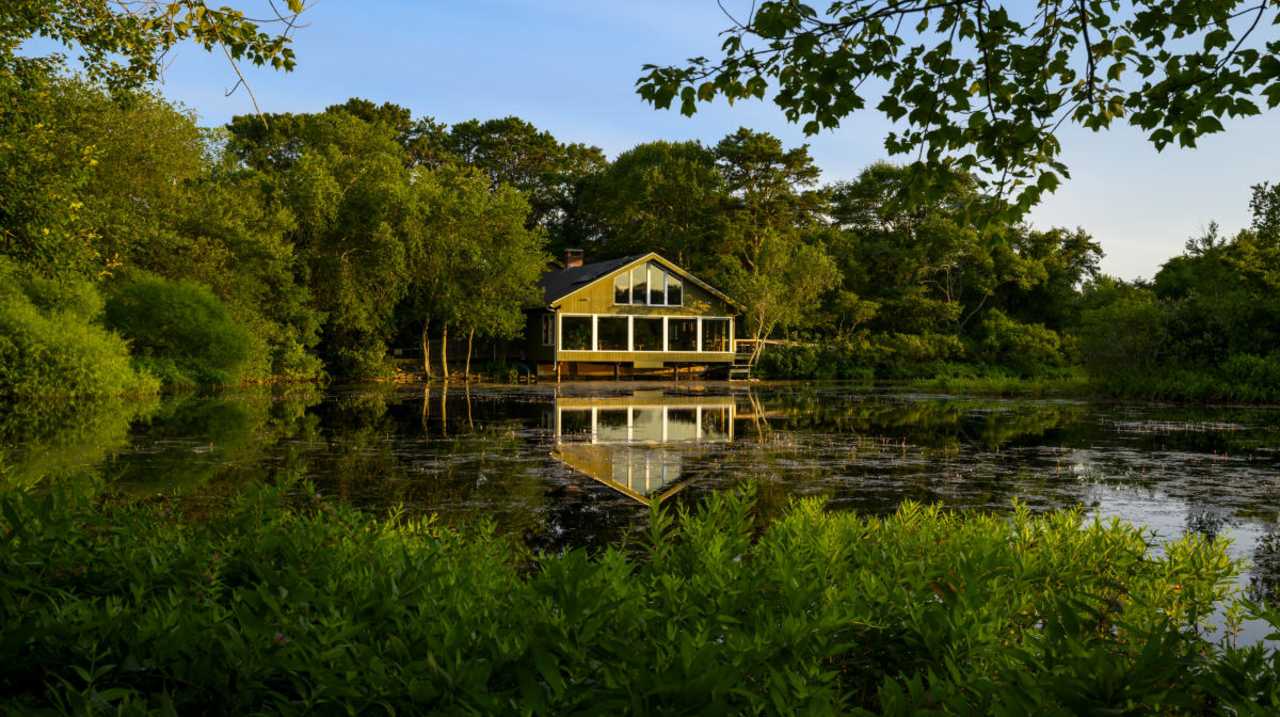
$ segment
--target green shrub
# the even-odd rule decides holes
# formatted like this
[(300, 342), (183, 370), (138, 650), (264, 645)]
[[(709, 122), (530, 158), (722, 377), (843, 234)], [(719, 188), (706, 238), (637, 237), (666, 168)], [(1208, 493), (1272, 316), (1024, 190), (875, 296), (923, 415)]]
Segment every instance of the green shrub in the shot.
[(93, 322), (102, 304), (92, 284), (81, 281), (58, 282), (31, 276), (6, 259), (0, 257), (0, 404), (6, 408), (0, 419), (0, 437), (41, 434), (95, 403), (156, 392), (156, 381), (135, 371), (130, 364), (127, 344), (121, 338)]
[(1162, 347), (1165, 342), (1164, 309), (1148, 296), (1133, 298), (1126, 298), (1105, 306), (1085, 312), (1079, 334), (1081, 356), (1085, 367), (1094, 379), (1104, 379), (1114, 375), (1143, 370), (1157, 364), (1162, 356)]
[(1280, 400), (1280, 353), (1266, 357), (1246, 354), (1236, 354), (1229, 357), (1222, 367), (1223, 376), (1227, 382), (1261, 398), (1268, 397), (1274, 400)]
[(981, 339), (979, 343), (981, 356), (989, 363), (1010, 368), (1023, 376), (1035, 376), (1060, 367), (1065, 363), (1061, 341), (1057, 333), (1039, 324), (1028, 324), (1016, 321), (997, 310), (991, 310), (984, 318), (980, 326)]
[(0, 711), (240, 714), (570, 714), (832, 714), (862, 710), (890, 714), (1152, 714), (1263, 713), (1280, 708), (1277, 657), (1257, 648), (1215, 647), (1207, 636), (1212, 610), (1229, 592), (1234, 567), (1223, 546), (1191, 535), (1152, 552), (1145, 533), (1121, 523), (1086, 523), (1078, 511), (1047, 515), (960, 515), (908, 503), (885, 520), (825, 511), (819, 502), (803, 501), (766, 529), (757, 524), (750, 494), (715, 495), (694, 514), (654, 514), (642, 547), (533, 556), (483, 527), (461, 534), (417, 518), (379, 520), (307, 497), (286, 509), (282, 490), (244, 495), (229, 513), (193, 523), (169, 504), (117, 507), (23, 495), (0, 496), (0, 620)]
[(189, 281), (171, 281), (157, 277), (145, 276), (124, 284), (108, 299), (104, 315), (105, 323), (129, 340), (136, 362), (170, 385), (224, 384), (236, 382), (242, 366), (250, 354), (251, 340), (248, 332), (234, 322), (223, 303), (205, 286)]

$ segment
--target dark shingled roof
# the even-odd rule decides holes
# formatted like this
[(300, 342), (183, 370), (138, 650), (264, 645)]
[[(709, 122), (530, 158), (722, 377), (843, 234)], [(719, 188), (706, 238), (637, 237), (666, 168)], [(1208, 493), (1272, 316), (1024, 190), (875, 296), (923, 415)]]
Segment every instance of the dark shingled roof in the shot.
[(646, 255), (638, 254), (611, 260), (596, 262), (573, 268), (547, 272), (540, 278), (539, 283), (543, 290), (544, 303), (548, 305), (574, 291), (593, 282), (625, 265)]

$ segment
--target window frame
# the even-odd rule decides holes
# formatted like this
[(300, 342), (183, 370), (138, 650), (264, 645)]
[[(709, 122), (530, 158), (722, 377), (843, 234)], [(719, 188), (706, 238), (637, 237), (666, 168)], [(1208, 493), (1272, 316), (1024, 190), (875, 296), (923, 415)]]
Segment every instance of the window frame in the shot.
[(542, 334), (542, 347), (557, 347), (557, 333), (556, 329), (557, 323), (557, 313), (544, 313), (542, 316), (541, 330)]
[[(663, 316), (654, 317), (652, 316), (631, 316), (630, 335), (631, 339), (629, 343), (631, 353), (661, 353), (665, 352), (667, 339), (667, 317)], [(654, 321), (658, 322), (660, 326), (659, 339), (659, 348), (653, 349), (642, 349), (637, 346), (637, 340), (636, 321)]]
[[(631, 269), (626, 270), (628, 271), (617, 273), (614, 278), (613, 291), (614, 296), (613, 300), (613, 304), (617, 306), (626, 306), (633, 305)], [(626, 286), (625, 290), (627, 302), (618, 302), (618, 279), (625, 279)]]
[[(699, 354), (724, 354), (733, 352), (736, 339), (735, 317), (722, 315), (673, 315), (651, 316), (632, 314), (594, 313), (557, 313), (555, 344), (557, 351), (580, 353), (636, 353), (643, 354), (666, 353)], [(603, 319), (627, 319), (627, 349), (603, 349), (599, 347), (599, 320)], [(589, 348), (563, 348), (563, 322), (565, 318), (590, 320), (591, 330)], [(655, 349), (637, 349), (635, 339), (635, 324), (637, 320), (661, 321), (662, 330), (662, 347)], [(694, 349), (672, 349), (670, 343), (670, 324), (671, 320), (691, 320), (696, 322), (696, 340)], [(727, 321), (727, 348), (722, 351), (707, 350), (704, 346), (703, 325), (705, 321)]]
[[(556, 348), (558, 352), (594, 352), (596, 345), (596, 327), (595, 314), (572, 314), (558, 313), (556, 344)], [(565, 318), (578, 318), (587, 319), (590, 325), (590, 334), (588, 338), (588, 348), (565, 348), (563, 344), (564, 333), (563, 324)]]

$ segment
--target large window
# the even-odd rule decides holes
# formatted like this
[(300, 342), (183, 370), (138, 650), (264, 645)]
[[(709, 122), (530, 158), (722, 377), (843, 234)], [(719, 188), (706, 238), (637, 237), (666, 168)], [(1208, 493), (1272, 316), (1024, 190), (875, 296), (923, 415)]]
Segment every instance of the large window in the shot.
[(561, 350), (592, 351), (592, 316), (561, 316)]
[(702, 351), (707, 352), (730, 352), (729, 341), (729, 319), (721, 318), (703, 318), (702, 323)]
[(634, 317), (633, 322), (633, 338), (635, 351), (663, 351), (663, 318), (648, 318)]
[[(726, 353), (731, 351), (732, 319), (724, 317), (660, 317), (605, 315), (560, 315), (560, 335), (559, 348), (563, 351), (638, 352), (699, 352)], [(548, 321), (543, 324), (543, 341), (553, 338), (554, 321)]]
[(615, 277), (614, 284), (614, 303), (621, 305), (638, 305), (679, 306), (683, 305), (683, 284), (680, 278), (655, 262), (651, 262), (634, 268)]
[(608, 317), (602, 316), (597, 319), (598, 325), (597, 349), (601, 351), (628, 351), (628, 317)]
[(615, 278), (614, 287), (615, 295), (614, 304), (631, 304), (630, 289), (630, 274), (628, 272), (620, 274)]
[(631, 270), (631, 303), (634, 304), (642, 305), (647, 303), (647, 269), (644, 265)]
[(666, 280), (667, 274), (659, 265), (650, 263), (648, 267), (649, 301), (649, 305), (665, 305)]
[(673, 274), (668, 274), (666, 288), (666, 304), (672, 306), (679, 306), (683, 305), (683, 293), (681, 280)]
[(668, 318), (668, 351), (687, 351), (691, 352), (697, 350), (697, 320), (692, 318)]

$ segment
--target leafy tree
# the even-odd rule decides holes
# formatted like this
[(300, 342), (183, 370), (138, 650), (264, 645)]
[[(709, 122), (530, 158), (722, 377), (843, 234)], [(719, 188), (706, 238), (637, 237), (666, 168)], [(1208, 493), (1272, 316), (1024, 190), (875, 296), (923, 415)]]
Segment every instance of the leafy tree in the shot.
[(762, 242), (753, 264), (749, 266), (726, 257), (720, 273), (721, 281), (730, 295), (743, 304), (749, 334), (754, 343), (750, 361), (756, 363), (764, 349), (763, 340), (772, 336), (775, 330), (803, 323), (814, 305), (840, 279), (838, 270), (821, 245), (808, 244), (798, 240), (773, 237)]
[(1223, 130), (1222, 118), (1256, 115), (1280, 104), (1280, 37), (1254, 35), (1280, 26), (1280, 4), (1253, 0), (1170, 1), (1040, 0), (1030, 3), (980, 2), (936, 2), (932, 0), (834, 0), (823, 12), (799, 0), (772, 0), (754, 5), (750, 16), (731, 19), (719, 58), (692, 58), (681, 66), (646, 65), (637, 86), (640, 95), (661, 109), (677, 101), (686, 115), (720, 95), (731, 101), (771, 96), (787, 117), (811, 135), (867, 108), (869, 101), (896, 125), (884, 144), (892, 155), (914, 155), (912, 193), (936, 194), (937, 168), (976, 174), (999, 195), (1015, 195), (1005, 213), (1018, 216), (1056, 187), (1069, 170), (1059, 159), (1058, 127), (1067, 120), (1100, 132), (1119, 119), (1144, 130), (1157, 149), (1174, 142), (1193, 147), (1199, 137)]
[(563, 229), (573, 208), (574, 192), (578, 182), (602, 169), (607, 164), (603, 152), (598, 148), (577, 143), (563, 144), (549, 133), (538, 129), (527, 121), (514, 117), (483, 121), (471, 120), (453, 125), (449, 131), (449, 144), (453, 154), (463, 162), (484, 172), (490, 179), (492, 188), (504, 183), (526, 194), (531, 209), (527, 224), (531, 227), (542, 227), (556, 235)]
[(603, 171), (586, 179), (580, 189), (578, 204), (582, 216), (596, 234), (597, 252), (611, 257), (655, 251), (696, 272), (708, 268), (720, 248), (723, 233), (724, 211), (729, 204), (724, 179), (716, 162), (716, 153), (697, 142), (674, 142), (658, 141), (639, 145), (622, 153)]
[(102, 271), (103, 261), (97, 236), (90, 222), (85, 220), (83, 194), (97, 160), (94, 146), (68, 141), (68, 129), (63, 120), (70, 114), (63, 111), (68, 95), (74, 91), (74, 84), (56, 78), (51, 67), (29, 66), (16, 75), (0, 74), (0, 252), (42, 274), (64, 274), (90, 278)]
[(773, 331), (802, 323), (822, 295), (839, 282), (839, 272), (820, 239), (824, 229), (818, 222), (819, 214), (825, 207), (825, 194), (812, 189), (820, 174), (804, 146), (787, 150), (775, 136), (742, 128), (718, 142), (715, 152), (728, 197), (718, 264), (712, 274), (746, 309), (748, 330), (755, 341), (751, 361), (756, 362)]
[(1071, 230), (1056, 228), (1043, 231), (1017, 226), (1009, 235), (1009, 246), (1022, 263), (1023, 280), (1007, 284), (999, 289), (993, 303), (1012, 317), (1024, 322), (1043, 325), (1055, 331), (1064, 331), (1078, 320), (1080, 290), (1083, 284), (1100, 277), (1100, 262), (1103, 256), (1101, 245), (1084, 229)]
[[(81, 52), (80, 62), (91, 80), (102, 80), (115, 88), (134, 88), (159, 78), (163, 57), (182, 41), (190, 39), (207, 50), (220, 49), (240, 74), (236, 64), (242, 60), (287, 71), (294, 67), (295, 59), (288, 35), (305, 9), (305, 0), (283, 0), (278, 11), (276, 4), (270, 4), (274, 16), (266, 20), (248, 18), (244, 12), (231, 6), (212, 7), (202, 0), (144, 0), (136, 3), (119, 0), (8, 0), (0, 11), (0, 77), (13, 72), (29, 61), (17, 53), (26, 41), (36, 37), (49, 38)], [(273, 35), (262, 28), (272, 24), (281, 31)]]
[(176, 220), (176, 233), (180, 240), (169, 260), (144, 267), (164, 276), (195, 280), (210, 287), (227, 306), (233, 317), (250, 331), (254, 348), (240, 374), (246, 379), (312, 380), (324, 372), (321, 363), (310, 351), (318, 343), (323, 316), (315, 307), (309, 287), (296, 278), (303, 268), (290, 237), (294, 224), (292, 214), (272, 199), (264, 187), (270, 183), (258, 172), (235, 168), (220, 162), (187, 188), (193, 200)]
[(778, 138), (770, 134), (741, 128), (720, 141), (715, 148), (717, 163), (724, 179), (725, 189), (731, 197), (722, 252), (736, 256), (749, 270), (762, 260), (762, 254), (771, 237), (783, 235), (815, 225), (819, 211), (825, 208), (825, 194), (814, 190), (821, 173), (804, 146), (786, 150)]
[(425, 373), (431, 374), (429, 333), (433, 324), (441, 331), (441, 367), (448, 378), (447, 345), (450, 327), (466, 333), (468, 346), (464, 375), (470, 376), (471, 348), (475, 334), (495, 338), (512, 338), (524, 328), (523, 310), (537, 301), (536, 283), (546, 263), (541, 231), (525, 228), (530, 206), (521, 193), (505, 184), (491, 189), (489, 177), (470, 167), (447, 165), (433, 171), (421, 171), (415, 175), (413, 208), (408, 227), (408, 278), (407, 309), (421, 329)]
[(281, 196), (297, 224), (288, 236), (302, 263), (301, 272), (316, 310), (326, 315), (320, 347), (330, 365), (343, 374), (366, 375), (382, 371), (392, 312), (406, 290), (406, 252), (402, 234), (411, 189), (402, 149), (386, 126), (368, 123), (345, 112), (328, 112), (307, 118), (304, 135), (306, 141), (296, 162), (279, 177)]

